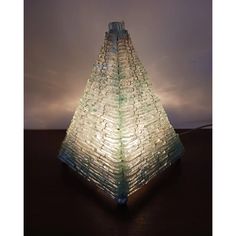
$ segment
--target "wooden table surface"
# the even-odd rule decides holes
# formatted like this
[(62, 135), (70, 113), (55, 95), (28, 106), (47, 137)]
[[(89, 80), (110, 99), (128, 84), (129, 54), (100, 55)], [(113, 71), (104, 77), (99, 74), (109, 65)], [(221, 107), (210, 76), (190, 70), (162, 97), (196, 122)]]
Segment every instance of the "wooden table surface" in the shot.
[(91, 235), (128, 236), (138, 235), (173, 236), (200, 236), (211, 235), (212, 227), (212, 130), (204, 129), (180, 136), (185, 148), (185, 153), (181, 161), (171, 167), (129, 198), (128, 207), (117, 207), (116, 203), (92, 185), (87, 183), (83, 178), (77, 175), (56, 158), (62, 141), (65, 135), (65, 130), (43, 130), (39, 131), (25, 130), (25, 146), (24, 175), (25, 183), (24, 187), (25, 197), (24, 203), (25, 211), (24, 215), (25, 235), (36, 236), (75, 236)]

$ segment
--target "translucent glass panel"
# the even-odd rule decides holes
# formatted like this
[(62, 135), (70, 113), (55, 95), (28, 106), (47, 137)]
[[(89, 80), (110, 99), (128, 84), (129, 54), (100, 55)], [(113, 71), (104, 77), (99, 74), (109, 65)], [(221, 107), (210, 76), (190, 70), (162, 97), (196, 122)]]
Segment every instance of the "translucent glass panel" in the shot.
[(183, 147), (178, 136), (171, 125), (158, 97), (152, 90), (147, 74), (142, 64), (136, 54), (129, 35), (124, 28), (124, 23), (113, 22), (109, 24), (109, 32), (106, 32), (105, 37), (104, 44), (101, 49), (96, 62), (93, 67), (92, 73), (82, 97), (73, 117), (60, 151), (59, 158), (84, 177), (90, 180), (117, 200), (124, 198), (136, 191), (145, 184), (152, 178), (180, 157), (183, 151)]

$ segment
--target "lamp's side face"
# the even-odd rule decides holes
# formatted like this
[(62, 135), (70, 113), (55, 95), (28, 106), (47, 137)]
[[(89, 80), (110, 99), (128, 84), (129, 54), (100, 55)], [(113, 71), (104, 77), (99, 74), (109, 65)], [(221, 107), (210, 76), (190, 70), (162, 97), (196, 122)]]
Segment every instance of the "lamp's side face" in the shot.
[[(118, 74), (117, 51), (112, 42), (106, 35), (104, 42), (92, 71), (91, 77), (88, 81), (84, 94), (80, 101), (70, 125), (60, 153), (60, 158), (66, 161), (69, 159), (75, 165), (76, 171), (97, 184), (101, 188), (110, 194), (114, 199), (117, 195), (117, 191), (119, 183), (123, 177), (122, 171), (120, 167), (121, 159), (121, 155), (120, 132), (119, 127), (120, 122), (119, 105), (119, 83)], [(68, 150), (72, 151), (69, 154)]]
[(91, 77), (88, 81), (84, 94), (80, 101), (69, 127), (59, 155), (60, 159), (64, 161), (79, 173), (96, 184), (102, 189), (121, 202), (125, 201), (127, 196), (134, 192), (165, 168), (181, 155), (183, 148), (178, 136), (171, 125), (163, 108), (158, 98), (153, 92), (146, 72), (135, 52), (129, 34), (124, 28), (124, 23), (113, 22), (109, 24), (109, 30), (106, 34), (104, 42), (92, 71)]
[(146, 183), (153, 177), (169, 165), (182, 154), (183, 148), (178, 136), (170, 123), (161, 103), (159, 99), (151, 89), (151, 85), (146, 72), (141, 62), (135, 52), (130, 36), (128, 34), (127, 37), (118, 40), (118, 59), (120, 79), (120, 92), (122, 96), (122, 100), (120, 109), (122, 122), (121, 129), (121, 142), (123, 147), (125, 172), (125, 176), (128, 186), (128, 195), (132, 194)]

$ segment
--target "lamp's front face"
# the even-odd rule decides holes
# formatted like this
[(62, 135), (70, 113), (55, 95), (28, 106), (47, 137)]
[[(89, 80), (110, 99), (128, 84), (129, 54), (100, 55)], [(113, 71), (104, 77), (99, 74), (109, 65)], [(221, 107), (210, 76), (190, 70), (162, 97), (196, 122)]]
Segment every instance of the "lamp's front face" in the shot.
[(65, 162), (76, 171), (93, 182), (121, 203), (125, 202), (128, 196), (134, 192), (156, 175), (180, 157), (183, 151), (183, 147), (177, 135), (169, 122), (165, 112), (158, 98), (151, 89), (151, 86), (144, 68), (136, 54), (129, 35), (122, 22), (113, 22), (109, 24), (109, 30), (105, 35), (105, 40), (93, 69), (91, 76), (87, 83), (85, 91), (76, 110), (68, 130), (59, 155), (60, 159)]

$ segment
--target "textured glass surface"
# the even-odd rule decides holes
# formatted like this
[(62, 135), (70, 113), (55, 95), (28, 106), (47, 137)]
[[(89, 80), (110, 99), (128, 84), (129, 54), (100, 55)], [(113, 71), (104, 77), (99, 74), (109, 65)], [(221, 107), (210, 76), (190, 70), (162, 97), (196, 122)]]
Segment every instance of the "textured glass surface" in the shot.
[(67, 163), (70, 167), (108, 193), (112, 197), (117, 199), (129, 196), (145, 184), (156, 175), (170, 165), (182, 155), (183, 147), (178, 136), (170, 123), (157, 95), (153, 92), (146, 72), (135, 52), (130, 36), (125, 28), (123, 22), (113, 22), (109, 24), (109, 31), (105, 33), (105, 39), (97, 60), (93, 67), (91, 76), (87, 83), (86, 88), (73, 117), (60, 151), (59, 158), (63, 161)]

